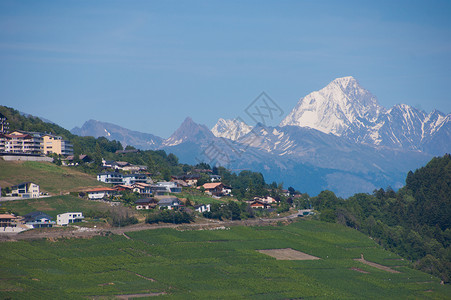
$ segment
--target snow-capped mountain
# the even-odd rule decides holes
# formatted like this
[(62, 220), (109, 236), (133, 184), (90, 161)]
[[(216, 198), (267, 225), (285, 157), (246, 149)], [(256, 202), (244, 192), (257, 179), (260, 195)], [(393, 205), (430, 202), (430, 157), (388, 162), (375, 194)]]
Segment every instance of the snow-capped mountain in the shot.
[(405, 104), (396, 105), (388, 110), (378, 104), (377, 99), (368, 91), (361, 87), (353, 77), (344, 77), (336, 79), (319, 91), (312, 93), (301, 99), (285, 119), (280, 123), (281, 127), (290, 125), (315, 129), (324, 133), (342, 137), (354, 142), (378, 146), (401, 149), (420, 150), (439, 155), (451, 151), (450, 143), (438, 147), (430, 144), (435, 140), (433, 135), (444, 136), (449, 136), (451, 132), (449, 131), (451, 115), (446, 115), (438, 111), (434, 111), (428, 114)]
[[(382, 107), (371, 93), (361, 87), (353, 77), (342, 77), (334, 80), (324, 88), (301, 99), (285, 119), (276, 127), (268, 127), (261, 124), (252, 127), (239, 120), (229, 120), (219, 119), (211, 131), (205, 126), (196, 123), (188, 117), (175, 132), (166, 140), (142, 133), (129, 131), (116, 125), (90, 120), (81, 128), (75, 128), (72, 132), (76, 134), (99, 136), (105, 136), (142, 149), (160, 149), (176, 154), (181, 162), (193, 164), (204, 162), (214, 165), (222, 165), (233, 170), (248, 169), (261, 172), (268, 181), (283, 181), (286, 186), (292, 186), (310, 194), (316, 194), (325, 189), (330, 189), (340, 196), (349, 196), (358, 192), (371, 192), (377, 188), (390, 186), (397, 188), (402, 186), (407, 172), (423, 165), (434, 156), (451, 152), (451, 114), (446, 115), (438, 111), (427, 113), (405, 104), (396, 105), (389, 109)], [(153, 148), (146, 147), (151, 139)]]
[(242, 121), (235, 119), (231, 120), (227, 120), (220, 118), (211, 130), (212, 133), (217, 137), (221, 137), (229, 139), (234, 141), (245, 135), (251, 131), (253, 127), (248, 125)]
[(293, 126), (306, 127), (318, 130), (325, 133), (331, 133), (338, 136), (342, 135), (350, 129), (357, 132), (359, 128), (368, 126), (370, 122), (374, 122), (385, 109), (378, 104), (377, 99), (369, 92), (361, 87), (353, 77), (350, 76), (336, 79), (319, 91), (314, 92), (301, 99), (294, 108), (280, 124), (281, 127), (289, 125)]

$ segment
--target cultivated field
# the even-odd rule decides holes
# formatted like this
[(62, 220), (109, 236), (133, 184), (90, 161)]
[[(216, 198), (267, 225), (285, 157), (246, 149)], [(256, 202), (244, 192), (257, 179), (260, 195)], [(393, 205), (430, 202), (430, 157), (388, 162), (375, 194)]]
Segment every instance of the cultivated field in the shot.
[[(176, 299), (288, 299), (297, 298), (334, 299), (378, 299), (437, 298), (446, 299), (451, 293), (451, 287), (440, 285), (438, 279), (407, 267), (408, 262), (400, 260), (397, 256), (382, 249), (370, 239), (357, 231), (334, 224), (311, 221), (300, 221), (287, 226), (263, 227), (235, 227), (218, 230), (179, 231), (172, 229), (164, 229), (130, 232), (125, 236), (112, 235), (87, 239), (72, 239), (8, 242), (0, 243), (0, 297), (15, 299), (74, 299), (125, 298), (129, 295)], [(289, 248), (321, 258), (316, 260), (279, 260), (257, 250)], [(366, 260), (391, 268), (400, 272), (395, 274), (355, 261), (363, 253)]]

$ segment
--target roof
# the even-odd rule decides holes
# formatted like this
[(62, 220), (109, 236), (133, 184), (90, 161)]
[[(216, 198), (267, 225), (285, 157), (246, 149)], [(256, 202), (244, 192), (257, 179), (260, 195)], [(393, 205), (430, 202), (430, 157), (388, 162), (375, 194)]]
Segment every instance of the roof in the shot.
[(129, 185), (116, 185), (114, 186), (117, 190), (117, 188), (132, 189), (133, 189), (133, 186)]
[(126, 174), (122, 176), (125, 177), (144, 177), (142, 176), (147, 177), (147, 176), (146, 174), (134, 173), (132, 174)]
[(161, 199), (158, 203), (160, 205), (170, 205), (174, 203), (174, 202), (178, 203), (182, 203), (181, 202), (177, 197), (169, 197)]
[(133, 184), (133, 187), (142, 187), (142, 188), (146, 187), (150, 187), (151, 185), (145, 183), (137, 182)]
[(117, 190), (110, 188), (107, 187), (103, 188), (96, 188), (89, 190), (86, 191), (87, 193), (92, 192), (110, 191), (115, 191)]
[(104, 172), (96, 174), (99, 175), (106, 175), (115, 174), (123, 176), (123, 174), (118, 172)]
[(29, 213), (23, 216), (27, 220), (33, 220), (39, 218), (46, 218), (50, 220), (53, 218), (44, 213), (39, 211), (37, 211)]
[(0, 214), (0, 219), (15, 219), (18, 217), (13, 216), (15, 215), (7, 214)]
[(206, 183), (202, 186), (206, 189), (213, 189), (223, 184), (220, 182), (216, 182), (218, 183)]
[(157, 203), (158, 201), (156, 199), (152, 198), (142, 198), (144, 199), (140, 199), (136, 201), (135, 200), (135, 204), (153, 203)]
[(22, 185), (35, 184), (32, 182), (25, 182), (12, 186), (12, 188), (17, 187)]

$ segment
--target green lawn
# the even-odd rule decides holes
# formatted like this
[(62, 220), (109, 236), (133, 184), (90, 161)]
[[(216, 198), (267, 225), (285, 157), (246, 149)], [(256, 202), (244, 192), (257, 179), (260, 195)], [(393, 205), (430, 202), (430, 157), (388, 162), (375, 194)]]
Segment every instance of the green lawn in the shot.
[(103, 185), (101, 182), (97, 181), (95, 177), (67, 167), (58, 166), (54, 164), (46, 162), (27, 162), (15, 161), (13, 162), (0, 160), (0, 185), (2, 188), (30, 181), (39, 185), (41, 191), (50, 193), (54, 195), (72, 191), (78, 191), (83, 188)]
[[(439, 279), (407, 267), (408, 262), (400, 260), (395, 254), (385, 251), (370, 239), (357, 231), (337, 225), (315, 221), (300, 221), (287, 226), (265, 227), (233, 227), (227, 230), (195, 231), (180, 231), (164, 229), (127, 233), (131, 239), (114, 235), (89, 239), (62, 239), (57, 241), (7, 242), (1, 244), (0, 259), (0, 297), (15, 299), (76, 299), (138, 293), (165, 292), (160, 298), (181, 299), (285, 299), (300, 298), (331, 299), (416, 299), (420, 298), (449, 299), (451, 289), (449, 285), (443, 286), (439, 284)], [(319, 257), (319, 261), (292, 261), (278, 260), (256, 251), (257, 249), (292, 248)], [(402, 273), (394, 274), (352, 260), (359, 257), (363, 252), (366, 259), (384, 265), (389, 265)], [(357, 272), (350, 268), (357, 268), (368, 273)]]

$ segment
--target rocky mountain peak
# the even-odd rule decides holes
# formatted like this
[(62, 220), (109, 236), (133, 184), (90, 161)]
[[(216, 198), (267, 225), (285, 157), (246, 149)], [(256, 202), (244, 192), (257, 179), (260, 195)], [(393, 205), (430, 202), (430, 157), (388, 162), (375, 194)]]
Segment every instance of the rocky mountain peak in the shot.
[(318, 91), (314, 92), (299, 100), (296, 106), (280, 124), (280, 126), (285, 126), (289, 125), (293, 126), (308, 127), (329, 134), (329, 133), (340, 136), (350, 127), (355, 126), (360, 126), (368, 120), (375, 120), (384, 109), (378, 103), (377, 99), (368, 91), (360, 86), (357, 80), (351, 76), (335, 79), (324, 88)]
[(175, 146), (188, 141), (196, 141), (215, 138), (210, 130), (204, 125), (197, 124), (189, 117), (187, 117), (176, 131), (167, 139), (163, 142), (163, 146)]
[(233, 140), (237, 140), (251, 131), (253, 127), (248, 125), (242, 121), (238, 120), (239, 119), (228, 120), (220, 118), (213, 128), (211, 130), (213, 134), (217, 137), (221, 137)]

